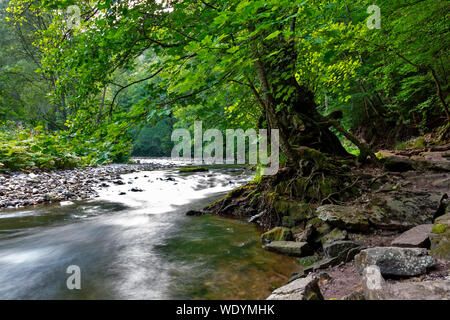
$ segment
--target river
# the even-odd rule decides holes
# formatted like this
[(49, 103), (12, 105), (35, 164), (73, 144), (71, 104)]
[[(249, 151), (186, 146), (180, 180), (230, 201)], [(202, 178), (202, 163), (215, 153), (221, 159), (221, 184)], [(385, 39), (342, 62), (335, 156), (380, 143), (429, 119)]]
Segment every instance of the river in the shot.
[[(208, 215), (197, 217), (189, 217), (184, 214), (189, 210), (197, 210), (226, 194), (230, 190), (248, 181), (251, 177), (238, 169), (211, 169), (207, 172), (189, 173), (180, 173), (177, 168), (148, 171), (122, 175), (125, 185), (112, 185), (99, 191), (99, 197), (92, 200), (43, 206), (27, 209), (4, 210), (0, 212), (0, 299), (265, 299), (274, 288), (284, 284), (296, 268), (294, 259), (264, 251), (261, 247), (260, 232), (256, 226), (243, 221)], [(72, 265), (79, 266), (81, 273), (81, 289), (68, 290), (66, 283), (68, 277), (67, 268)], [(129, 192), (132, 187), (139, 187), (143, 192)]]

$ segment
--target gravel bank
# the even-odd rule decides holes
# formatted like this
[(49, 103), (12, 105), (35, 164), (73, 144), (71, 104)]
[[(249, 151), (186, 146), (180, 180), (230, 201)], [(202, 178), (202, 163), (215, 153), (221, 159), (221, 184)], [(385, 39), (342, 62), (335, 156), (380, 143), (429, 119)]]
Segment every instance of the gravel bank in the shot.
[(143, 163), (141, 164), (118, 164), (95, 167), (88, 167), (71, 170), (61, 170), (46, 172), (34, 172), (30, 173), (16, 172), (5, 174), (0, 174), (0, 210), (26, 207), (40, 204), (76, 200), (82, 200), (92, 198), (97, 196), (96, 190), (114, 184), (125, 184), (120, 175), (130, 173), (172, 167), (176, 165), (172, 163)]

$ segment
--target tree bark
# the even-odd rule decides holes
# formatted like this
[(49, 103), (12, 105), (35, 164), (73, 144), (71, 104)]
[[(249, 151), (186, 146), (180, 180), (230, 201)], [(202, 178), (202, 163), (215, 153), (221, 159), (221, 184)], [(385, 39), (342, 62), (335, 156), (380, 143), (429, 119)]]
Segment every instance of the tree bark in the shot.
[[(265, 111), (269, 129), (279, 129), (281, 150), (286, 157), (289, 164), (295, 165), (298, 161), (295, 149), (301, 146), (309, 147), (334, 156), (345, 156), (349, 155), (343, 147), (335, 134), (330, 131), (328, 123), (324, 123), (323, 116), (319, 113), (312, 93), (304, 87), (300, 86), (295, 77), (295, 64), (297, 56), (292, 41), (286, 43), (282, 53), (282, 60), (278, 56), (275, 64), (273, 59), (264, 60), (264, 54), (254, 53), (259, 57), (254, 63), (256, 74), (260, 84), (260, 91), (258, 97)], [(291, 75), (285, 79), (279, 76), (283, 74)], [(273, 46), (266, 50), (274, 50)]]

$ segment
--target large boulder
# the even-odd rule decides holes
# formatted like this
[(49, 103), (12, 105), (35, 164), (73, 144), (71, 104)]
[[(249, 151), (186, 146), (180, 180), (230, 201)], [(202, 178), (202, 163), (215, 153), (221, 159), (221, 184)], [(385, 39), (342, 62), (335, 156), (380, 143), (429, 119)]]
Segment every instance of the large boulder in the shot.
[(312, 252), (307, 242), (284, 241), (272, 241), (272, 242), (262, 247), (269, 251), (275, 252), (292, 256), (296, 256), (300, 257), (302, 256), (306, 256)]
[(430, 234), (431, 249), (431, 253), (434, 257), (450, 260), (450, 213), (446, 213), (446, 214), (442, 216), (437, 218)]
[(372, 265), (375, 265), (379, 267), (383, 275), (392, 276), (414, 276), (426, 273), (427, 269), (434, 264), (434, 259), (427, 254), (427, 250), (422, 248), (410, 248), (388, 247), (376, 247), (363, 250), (355, 257), (355, 262), (359, 272), (362, 273), (365, 268)]
[(367, 231), (369, 228), (369, 221), (366, 213), (361, 208), (354, 206), (326, 205), (324, 205), (317, 208), (316, 213), (318, 218), (323, 221), (331, 225), (342, 229), (354, 231)]
[(429, 248), (430, 244), (429, 236), (431, 232), (433, 225), (431, 224), (423, 224), (425, 225), (420, 225), (413, 228), (403, 233), (398, 237), (391, 242), (391, 246), (404, 247), (416, 247)]
[(366, 300), (446, 300), (450, 299), (450, 279), (416, 282), (392, 282), (388, 283), (384, 280), (378, 267), (373, 265), (364, 269), (362, 283), (363, 293)]
[(368, 203), (364, 208), (370, 223), (379, 229), (398, 230), (405, 231), (418, 225), (431, 223), (434, 215), (440, 204), (441, 194), (429, 193), (396, 192), (389, 194), (379, 194)]
[(272, 293), (266, 300), (322, 300), (324, 299), (320, 291), (318, 284), (319, 278), (318, 278), (311, 275), (304, 278), (301, 278), (291, 282), (286, 285), (275, 290)]

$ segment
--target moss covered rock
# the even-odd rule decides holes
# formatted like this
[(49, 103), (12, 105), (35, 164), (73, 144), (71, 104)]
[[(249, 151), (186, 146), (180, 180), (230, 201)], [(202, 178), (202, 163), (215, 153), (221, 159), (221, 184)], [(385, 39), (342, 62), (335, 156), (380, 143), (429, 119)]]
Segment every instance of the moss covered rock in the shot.
[(432, 229), (432, 232), (436, 234), (444, 233), (445, 232), (447, 228), (446, 225), (437, 223), (437, 224), (434, 225)]
[(363, 273), (364, 268), (374, 265), (379, 267), (382, 275), (395, 276), (416, 276), (426, 273), (427, 269), (434, 264), (434, 259), (430, 256), (428, 254), (427, 250), (423, 248), (410, 248), (388, 247), (373, 247), (361, 251), (355, 258), (355, 264), (359, 272)]
[(444, 259), (450, 260), (450, 213), (448, 213), (436, 219), (430, 235), (431, 248), (431, 252), (433, 256)]
[(280, 201), (275, 202), (274, 206), (278, 213), (284, 215), (282, 218), (282, 225), (286, 227), (293, 227), (297, 226), (304, 221), (312, 217), (314, 213), (314, 209), (308, 204), (303, 202), (299, 202), (285, 201), (280, 200)]

